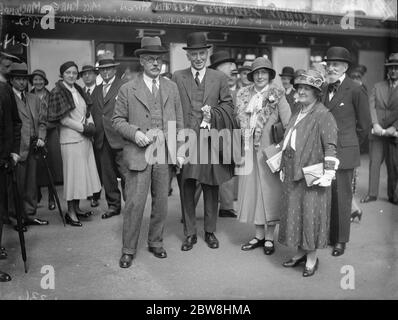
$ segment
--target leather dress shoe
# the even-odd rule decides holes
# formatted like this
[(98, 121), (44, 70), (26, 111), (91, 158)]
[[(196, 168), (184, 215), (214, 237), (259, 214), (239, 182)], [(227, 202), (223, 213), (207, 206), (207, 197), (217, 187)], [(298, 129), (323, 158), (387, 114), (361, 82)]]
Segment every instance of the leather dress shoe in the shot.
[(93, 211), (90, 211), (84, 212), (83, 211), (79, 213), (76, 212), (76, 216), (79, 218), (88, 218), (94, 214)]
[(106, 213), (102, 214), (101, 218), (103, 219), (107, 219), (120, 214), (120, 212), (112, 211), (107, 211), (109, 212), (104, 212)]
[(210, 233), (206, 232), (205, 235), (205, 242), (207, 243), (208, 247), (212, 249), (215, 249), (219, 248), (219, 242), (214, 233)]
[(197, 243), (197, 234), (186, 237), (182, 245), (181, 250), (184, 251), (188, 251), (192, 249), (193, 247), (193, 245)]
[(336, 244), (333, 249), (332, 253), (333, 254), (331, 255), (336, 257), (344, 254), (345, 248), (345, 243), (336, 243)]
[(305, 267), (303, 273), (303, 277), (309, 277), (314, 275), (316, 270), (318, 269), (319, 263), (319, 259), (317, 258), (315, 265), (311, 268)]
[(264, 254), (267, 255), (272, 255), (275, 251), (274, 241), (270, 240), (266, 240), (265, 242), (271, 242), (272, 244), (272, 246), (264, 246)]
[(8, 274), (1, 271), (0, 272), (0, 282), (6, 282), (11, 281), (11, 278), (9, 274), (8, 276)]
[(8, 259), (7, 258), (7, 253), (5, 248), (3, 247), (1, 247), (0, 250), (0, 260)]
[(219, 217), (227, 217), (236, 218), (237, 216), (235, 210), (231, 209), (227, 210), (221, 209), (219, 211)]
[(82, 227), (82, 223), (78, 220), (76, 221), (71, 218), (69, 214), (65, 214), (65, 219), (66, 223), (72, 226), (77, 227)]
[(48, 225), (49, 223), (49, 221), (41, 219), (36, 218), (34, 219), (26, 219), (24, 223), (25, 226), (34, 225)]
[(48, 204), (48, 209), (52, 211), (53, 210), (56, 208), (56, 205), (54, 201), (49, 201)]
[[(246, 243), (241, 246), (241, 250), (246, 251), (252, 250), (257, 248), (259, 247), (263, 247), (265, 242), (265, 239), (263, 239), (261, 240), (255, 237), (253, 239)], [(256, 240), (256, 242), (254, 243), (250, 243), (254, 240)]]
[(129, 268), (132, 264), (133, 258), (134, 260), (134, 255), (128, 254), (123, 254), (120, 259), (119, 264), (120, 267), (123, 268)]
[(305, 255), (298, 259), (293, 259), (293, 258), (283, 263), (282, 265), (287, 268), (290, 267), (295, 267), (302, 263), (305, 263), (307, 259), (307, 256)]
[(155, 257), (160, 258), (167, 258), (167, 254), (166, 250), (162, 247), (148, 247), (149, 252), (151, 252), (153, 253)]
[(374, 196), (367, 195), (359, 201), (362, 203), (366, 203), (370, 202), (375, 201), (378, 199), (376, 198), (378, 197)]
[(96, 199), (91, 199), (91, 207), (98, 207), (99, 205), (99, 201)]

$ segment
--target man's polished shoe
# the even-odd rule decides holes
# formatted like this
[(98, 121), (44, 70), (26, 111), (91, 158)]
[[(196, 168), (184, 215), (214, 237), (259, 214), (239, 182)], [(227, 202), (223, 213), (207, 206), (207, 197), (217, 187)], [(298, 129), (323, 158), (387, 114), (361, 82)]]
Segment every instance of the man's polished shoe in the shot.
[(332, 256), (336, 256), (335, 257), (343, 255), (345, 250), (345, 243), (336, 243), (336, 244), (333, 249), (332, 254)]
[(49, 221), (41, 219), (36, 218), (34, 219), (27, 219), (24, 221), (24, 225), (26, 226), (35, 225), (48, 225), (49, 223)]
[(109, 212), (104, 212), (106, 213), (102, 214), (101, 218), (104, 219), (108, 219), (112, 217), (120, 214), (120, 212), (112, 211), (107, 211)]
[(91, 207), (98, 207), (99, 205), (99, 201), (96, 199), (91, 199)]
[(208, 247), (212, 249), (216, 249), (219, 248), (219, 244), (218, 240), (214, 234), (215, 233), (211, 233), (205, 232), (205, 242), (207, 243)]
[(370, 202), (375, 201), (378, 199), (376, 198), (378, 197), (374, 196), (367, 195), (359, 201), (362, 203), (366, 203)]
[(8, 276), (8, 274), (1, 271), (0, 272), (0, 282), (6, 282), (11, 281), (11, 278), (9, 274)]
[(314, 275), (316, 270), (318, 269), (319, 263), (319, 259), (317, 258), (315, 265), (311, 268), (309, 268), (305, 267), (303, 273), (303, 277), (309, 277)]
[(196, 234), (191, 236), (186, 237), (182, 245), (181, 250), (184, 251), (188, 251), (192, 249), (194, 244), (198, 243), (197, 242), (197, 236)]
[(65, 214), (65, 219), (66, 223), (72, 226), (77, 227), (82, 227), (82, 223), (78, 220), (76, 221), (71, 218), (69, 214)]
[(252, 250), (257, 248), (259, 247), (263, 247), (265, 242), (265, 239), (263, 239), (261, 240), (255, 237), (253, 239), (246, 243), (241, 246), (241, 250), (246, 251)]
[(8, 259), (7, 258), (7, 253), (5, 248), (3, 247), (1, 247), (0, 250), (0, 260)]
[(119, 264), (120, 267), (123, 268), (129, 268), (132, 264), (133, 258), (134, 260), (134, 255), (128, 254), (123, 254), (120, 259)]
[(77, 212), (76, 211), (76, 216), (79, 218), (88, 218), (94, 214), (94, 212), (93, 211), (89, 211), (83, 212), (83, 211), (79, 213)]
[(236, 218), (237, 216), (235, 210), (231, 209), (227, 210), (221, 209), (219, 211), (219, 217), (227, 217)]
[(167, 258), (167, 254), (166, 250), (162, 247), (148, 247), (149, 252), (151, 252), (153, 253), (155, 257), (160, 258)]
[(283, 263), (282, 265), (287, 268), (290, 267), (295, 267), (302, 263), (306, 263), (307, 257), (306, 255), (305, 255), (298, 259), (293, 259), (293, 258)]

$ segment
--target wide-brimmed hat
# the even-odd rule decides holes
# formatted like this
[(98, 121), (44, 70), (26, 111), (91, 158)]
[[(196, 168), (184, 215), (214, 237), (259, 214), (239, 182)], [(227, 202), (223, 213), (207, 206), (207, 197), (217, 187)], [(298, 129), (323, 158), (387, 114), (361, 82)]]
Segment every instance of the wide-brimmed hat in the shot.
[(210, 60), (211, 66), (210, 64), (209, 68), (216, 69), (217, 66), (223, 63), (231, 62), (235, 63), (235, 59), (231, 57), (228, 51), (225, 51), (224, 50), (216, 52), (210, 56)]
[(332, 47), (327, 50), (326, 57), (324, 60), (325, 61), (338, 61), (345, 62), (349, 64), (352, 62), (350, 53), (346, 48), (342, 47)]
[(254, 61), (245, 60), (243, 64), (243, 65), (238, 68), (238, 72), (241, 73), (243, 71), (251, 71), (252, 62)]
[(320, 91), (322, 91), (322, 87), (325, 82), (325, 80), (323, 76), (319, 71), (313, 70), (308, 70), (301, 74), (295, 79), (294, 84), (295, 89), (297, 89), (297, 86), (301, 84), (308, 85)]
[(3, 58), (5, 58), (13, 62), (19, 63), (23, 62), (16, 56), (3, 51), (0, 51), (0, 56)]
[(7, 76), (10, 77), (26, 77), (28, 78), (32, 76), (28, 73), (28, 68), (26, 63), (22, 62), (22, 63), (13, 62), (10, 66), (9, 72)]
[(247, 79), (252, 82), (254, 81), (253, 78), (253, 76), (254, 72), (260, 69), (266, 69), (270, 74), (269, 81), (273, 80), (275, 77), (276, 73), (274, 69), (272, 68), (272, 64), (270, 60), (266, 58), (262, 57), (258, 57), (253, 61), (251, 70), (247, 75)]
[(168, 52), (168, 50), (162, 46), (161, 41), (161, 39), (157, 36), (153, 37), (143, 37), (141, 40), (141, 48), (134, 51), (135, 56), (139, 57), (140, 55), (145, 54), (164, 54)]
[(30, 83), (32, 84), (34, 76), (38, 75), (38, 76), (42, 77), (45, 83), (45, 86), (47, 86), (49, 82), (46, 76), (46, 74), (43, 70), (39, 69), (37, 69), (33, 71), (29, 80)]
[(288, 66), (284, 67), (283, 68), (281, 74), (278, 75), (281, 77), (289, 77), (294, 78), (295, 75), (294, 70), (292, 67)]
[(386, 63), (385, 62), (385, 66), (391, 66), (398, 65), (398, 53), (391, 53)]
[(306, 72), (306, 70), (302, 69), (297, 69), (294, 74), (294, 78), (296, 78), (302, 74)]
[(198, 49), (211, 48), (211, 45), (208, 44), (207, 41), (206, 33), (202, 32), (196, 32), (188, 34), (187, 39), (187, 46), (182, 48), (185, 50), (193, 50)]
[(98, 74), (98, 71), (96, 67), (87, 63), (88, 64), (83, 64), (81, 71), (79, 72), (79, 76), (82, 77), (83, 73), (88, 71), (92, 71), (97, 74)]
[(98, 57), (98, 64), (97, 69), (105, 68), (114, 67), (118, 66), (120, 63), (116, 63), (112, 54), (108, 53), (106, 53)]

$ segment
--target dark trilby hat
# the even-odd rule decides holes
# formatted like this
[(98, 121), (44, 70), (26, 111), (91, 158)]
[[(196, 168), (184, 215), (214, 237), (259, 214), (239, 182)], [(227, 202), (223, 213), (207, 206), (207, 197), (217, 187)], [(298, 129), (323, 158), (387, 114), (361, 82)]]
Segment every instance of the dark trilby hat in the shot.
[(349, 64), (351, 64), (351, 57), (350, 53), (346, 48), (342, 47), (330, 47), (327, 51), (325, 60), (323, 61), (338, 61), (345, 62)]
[(318, 71), (310, 69), (310, 70), (306, 71), (302, 73), (295, 79), (294, 84), (295, 89), (297, 89), (298, 85), (301, 84), (308, 85), (320, 91), (322, 91), (322, 87), (325, 81), (325, 80), (321, 73)]
[(281, 77), (290, 77), (294, 78), (294, 69), (292, 67), (288, 66), (287, 66), (282, 69), (282, 73), (278, 75)]
[(225, 51), (224, 50), (216, 52), (210, 56), (210, 60), (211, 66), (210, 64), (209, 68), (216, 69), (218, 65), (228, 62), (235, 62), (235, 59), (231, 57), (228, 51)]
[(206, 33), (202, 32), (196, 32), (188, 34), (187, 39), (187, 46), (182, 48), (185, 50), (191, 50), (198, 49), (211, 48), (211, 45), (207, 44), (207, 40)]
[(161, 39), (157, 36), (153, 37), (143, 37), (141, 40), (141, 48), (134, 51), (135, 56), (139, 57), (140, 55), (145, 54), (164, 54), (168, 52), (168, 50), (161, 45)]
[(398, 65), (398, 53), (391, 53), (386, 63), (385, 62), (385, 66), (394, 66)]
[(239, 73), (246, 70), (249, 71), (251, 71), (251, 66), (253, 61), (247, 60), (245, 60), (242, 66), (239, 67), (238, 70)]
[(26, 63), (22, 62), (22, 63), (13, 62), (15, 63), (12, 63), (9, 70), (8, 77), (26, 77), (28, 78), (32, 76), (28, 73), (28, 68)]
[(266, 69), (270, 74), (269, 81), (273, 80), (275, 77), (276, 73), (274, 69), (272, 68), (272, 64), (270, 60), (263, 57), (258, 57), (253, 61), (251, 70), (247, 75), (247, 79), (252, 82), (254, 81), (253, 79), (253, 75), (256, 70), (262, 69)]
[(3, 51), (0, 51), (0, 55), (1, 57), (9, 60), (13, 62), (21, 63), (22, 62), (17, 56), (7, 53)]
[(108, 53), (104, 53), (106, 54), (101, 55), (98, 60), (98, 65), (97, 69), (105, 68), (114, 67), (118, 66), (120, 63), (116, 63), (112, 54)]
[(91, 71), (95, 72), (97, 74), (98, 72), (97, 67), (96, 69), (93, 65), (87, 64), (83, 64), (81, 71), (79, 73), (80, 78), (82, 76), (84, 72)]
[(49, 82), (48, 81), (47, 76), (46, 78), (46, 74), (43, 70), (39, 69), (37, 69), (32, 72), (31, 77), (29, 80), (32, 85), (33, 77), (37, 75), (43, 78), (45, 82), (45, 86), (47, 86)]

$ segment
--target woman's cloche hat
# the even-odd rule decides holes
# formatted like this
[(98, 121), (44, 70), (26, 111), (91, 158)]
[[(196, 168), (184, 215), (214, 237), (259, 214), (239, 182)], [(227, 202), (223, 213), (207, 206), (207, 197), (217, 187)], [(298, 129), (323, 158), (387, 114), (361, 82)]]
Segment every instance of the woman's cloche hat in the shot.
[(266, 69), (269, 73), (270, 74), (269, 81), (273, 80), (275, 77), (276, 73), (272, 66), (272, 64), (270, 60), (266, 58), (262, 57), (257, 57), (253, 62), (251, 67), (251, 71), (247, 74), (247, 79), (252, 82), (254, 81), (253, 76), (254, 72), (260, 69)]
[(49, 82), (46, 76), (46, 74), (43, 70), (39, 69), (37, 69), (33, 71), (29, 80), (32, 85), (33, 79), (33, 77), (37, 75), (43, 78), (45, 83), (45, 86), (47, 86)]
[(313, 70), (308, 70), (301, 74), (297, 77), (295, 78), (294, 85), (295, 89), (301, 84), (308, 85), (322, 92), (322, 88), (325, 81), (324, 77), (323, 76), (319, 71)]

